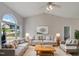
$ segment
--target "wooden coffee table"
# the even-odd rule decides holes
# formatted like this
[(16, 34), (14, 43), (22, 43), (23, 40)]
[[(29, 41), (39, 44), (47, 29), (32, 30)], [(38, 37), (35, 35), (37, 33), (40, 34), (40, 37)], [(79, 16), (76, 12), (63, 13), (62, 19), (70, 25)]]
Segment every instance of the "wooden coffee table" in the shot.
[(35, 48), (36, 54), (39, 55), (54, 55), (55, 50), (56, 51), (54, 47), (50, 46), (46, 47), (48, 46), (40, 45), (36, 45)]

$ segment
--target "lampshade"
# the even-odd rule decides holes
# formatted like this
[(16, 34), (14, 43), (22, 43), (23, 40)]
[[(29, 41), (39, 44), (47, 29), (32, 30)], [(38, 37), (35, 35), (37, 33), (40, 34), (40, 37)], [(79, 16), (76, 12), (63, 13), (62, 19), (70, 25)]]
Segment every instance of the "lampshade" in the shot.
[(60, 33), (56, 33), (56, 37), (60, 37)]
[(30, 37), (28, 36), (31, 34), (27, 33), (25, 35), (26, 37)]

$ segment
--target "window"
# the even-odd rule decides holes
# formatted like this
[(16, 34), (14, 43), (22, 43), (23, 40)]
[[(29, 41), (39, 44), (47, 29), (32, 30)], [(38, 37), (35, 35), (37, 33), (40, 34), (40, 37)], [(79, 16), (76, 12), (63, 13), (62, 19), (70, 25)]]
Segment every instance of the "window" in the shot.
[(17, 25), (15, 17), (12, 15), (4, 15), (2, 19), (1, 25), (2, 31), (1, 30), (2, 33), (1, 34), (3, 35), (3, 31), (5, 30), (6, 39), (9, 40), (16, 39), (17, 37)]
[(15, 18), (13, 16), (9, 15), (4, 15), (2, 20), (6, 22), (7, 22), (11, 23), (16, 24)]

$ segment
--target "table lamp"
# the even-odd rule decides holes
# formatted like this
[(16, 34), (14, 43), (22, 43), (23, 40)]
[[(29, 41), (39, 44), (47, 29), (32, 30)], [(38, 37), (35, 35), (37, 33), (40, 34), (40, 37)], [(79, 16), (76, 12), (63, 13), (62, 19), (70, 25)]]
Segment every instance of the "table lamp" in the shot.
[(28, 33), (25, 34), (26, 40), (29, 40), (30, 34)]
[(58, 47), (60, 44), (61, 39), (60, 34), (61, 33), (56, 33), (56, 42)]

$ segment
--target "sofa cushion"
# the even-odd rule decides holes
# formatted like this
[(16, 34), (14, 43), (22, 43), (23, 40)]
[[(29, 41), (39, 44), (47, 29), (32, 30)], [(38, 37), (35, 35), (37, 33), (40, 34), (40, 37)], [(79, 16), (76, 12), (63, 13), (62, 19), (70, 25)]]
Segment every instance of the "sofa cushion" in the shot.
[(66, 44), (60, 44), (61, 49), (63, 49), (65, 51), (72, 50), (76, 50), (77, 48), (77, 46), (66, 46)]
[(61, 44), (60, 46), (64, 51), (75, 50), (78, 48), (75, 46), (66, 46), (65, 44)]
[(10, 43), (5, 43), (4, 46), (4, 48), (14, 48), (15, 49), (16, 48), (14, 44)]
[(42, 40), (35, 40), (31, 41), (37, 43), (38, 42), (42, 42)]
[(78, 41), (75, 39), (70, 39), (66, 40), (66, 45), (78, 45)]
[(39, 38), (36, 34), (34, 38), (36, 39), (34, 40), (36, 40), (40, 39)]
[(66, 44), (66, 46), (77, 46), (77, 44)]
[(43, 42), (49, 43), (53, 43), (55, 41), (48, 39), (50, 40), (43, 40)]
[(51, 38), (49, 39), (54, 41), (54, 38), (52, 34), (50, 37)]
[(21, 39), (17, 41), (19, 41), (19, 44), (21, 44), (25, 42), (23, 38), (23, 40)]
[(50, 40), (52, 38), (50, 36), (46, 36), (46, 40)]
[(71, 50), (76, 49), (78, 48), (75, 46), (66, 46), (66, 49), (73, 49)]
[(74, 39), (73, 38), (72, 44), (78, 44), (78, 40)]
[(35, 36), (36, 35), (30, 37), (31, 40), (35, 40)]
[(66, 44), (70, 44), (71, 40), (69, 39), (67, 39), (66, 42)]
[(28, 45), (28, 43), (21, 43), (23, 44), (19, 44), (18, 47), (23, 47)]
[(14, 40), (9, 43), (15, 46), (16, 49), (19, 43), (18, 40)]
[(23, 54), (26, 49), (27, 47), (28, 49), (28, 43), (21, 43), (23, 44), (19, 44), (18, 46), (15, 50), (15, 55), (19, 56), (18, 55), (20, 56), (23, 55)]

